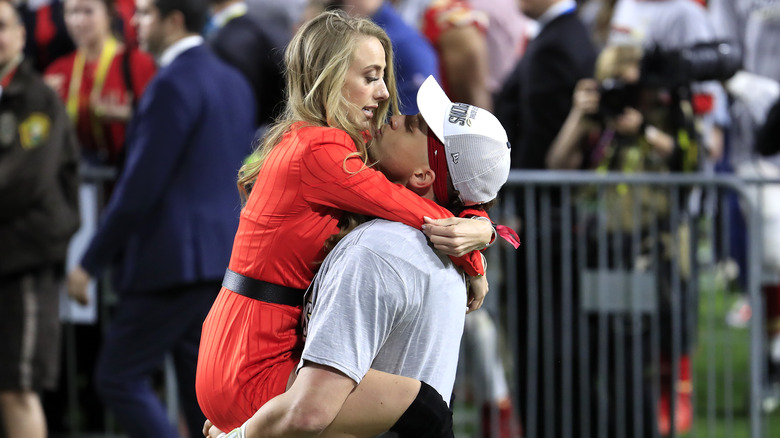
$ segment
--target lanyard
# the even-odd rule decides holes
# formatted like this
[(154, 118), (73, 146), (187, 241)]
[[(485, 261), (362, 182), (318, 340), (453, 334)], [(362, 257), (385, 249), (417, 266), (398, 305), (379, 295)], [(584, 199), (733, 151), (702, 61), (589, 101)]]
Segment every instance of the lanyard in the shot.
[[(83, 73), (85, 66), (85, 58), (82, 51), (77, 51), (72, 72), (67, 101), (67, 111), (75, 126), (77, 125), (80, 102), (80, 91)], [(104, 85), (108, 70), (115, 56), (118, 46), (117, 40), (111, 37), (106, 42), (102, 48), (97, 67), (91, 95), (101, 93)]]

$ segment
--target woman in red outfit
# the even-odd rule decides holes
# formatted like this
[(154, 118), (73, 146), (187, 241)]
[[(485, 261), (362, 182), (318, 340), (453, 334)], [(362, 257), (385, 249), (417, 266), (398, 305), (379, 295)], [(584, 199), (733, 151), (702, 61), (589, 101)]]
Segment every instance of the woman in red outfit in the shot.
[[(299, 358), (302, 344), (299, 328), (303, 292), (312, 281), (317, 264), (324, 259), (323, 242), (338, 231), (342, 211), (386, 218), (420, 228), (424, 217), (450, 218), (429, 227), (428, 233), (436, 247), (457, 257), (453, 260), (471, 276), (484, 274), (480, 253), (470, 252), (458, 259), (457, 255), (486, 246), (494, 231), (488, 222), (451, 218), (452, 213), (392, 182), (368, 165), (366, 134), (383, 122), (397, 102), (390, 41), (382, 29), (367, 20), (350, 18), (340, 13), (324, 13), (303, 26), (289, 44), (286, 54), (288, 99), (285, 113), (264, 139), (253, 162), (240, 170), (239, 188), (248, 198), (242, 211), (228, 271), (222, 289), (203, 326), (196, 383), (198, 399), (204, 413), (220, 430), (231, 430), (241, 425), (271, 398), (284, 392)], [(371, 370), (359, 387), (416, 395), (420, 382)], [(486, 292), (485, 278), (480, 276), (481, 296)], [(481, 298), (471, 304), (472, 308), (480, 307)]]
[(131, 115), (134, 102), (138, 99), (155, 72), (154, 61), (150, 56), (133, 48), (129, 48), (113, 35), (111, 29), (112, 17), (116, 14), (114, 0), (64, 0), (64, 11), (66, 27), (76, 46), (75, 51), (56, 60), (47, 69), (44, 75), (45, 81), (56, 90), (66, 104), (67, 110), (75, 126), (84, 157), (93, 164), (116, 165), (124, 145), (126, 125)]

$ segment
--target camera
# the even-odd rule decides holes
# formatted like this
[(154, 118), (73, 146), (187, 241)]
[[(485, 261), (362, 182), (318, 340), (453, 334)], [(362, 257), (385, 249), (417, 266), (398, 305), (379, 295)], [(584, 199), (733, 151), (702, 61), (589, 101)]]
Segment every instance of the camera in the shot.
[(676, 50), (662, 50), (657, 46), (646, 52), (641, 61), (641, 81), (646, 87), (668, 88), (672, 89), (689, 85), (693, 82), (716, 80), (727, 80), (739, 70), (742, 64), (741, 56), (737, 47), (726, 42), (707, 42)]
[(603, 117), (615, 117), (623, 113), (624, 109), (628, 107), (636, 107), (638, 103), (640, 88), (640, 83), (628, 83), (620, 79), (609, 78), (602, 81), (599, 85), (599, 105), (598, 116)]
[(689, 86), (694, 82), (728, 79), (738, 71), (742, 63), (740, 54), (734, 45), (723, 42), (709, 42), (675, 50), (663, 50), (656, 46), (646, 51), (640, 62), (640, 74), (638, 83), (628, 83), (619, 79), (611, 78), (603, 80), (599, 86), (600, 100), (598, 117), (613, 117), (619, 115), (628, 107), (636, 107), (642, 90), (664, 90), (676, 91)]

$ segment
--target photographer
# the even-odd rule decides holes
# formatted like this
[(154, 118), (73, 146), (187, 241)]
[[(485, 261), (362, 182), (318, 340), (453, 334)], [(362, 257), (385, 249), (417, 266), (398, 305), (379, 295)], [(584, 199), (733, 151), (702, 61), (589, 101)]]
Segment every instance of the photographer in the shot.
[[(654, 96), (651, 91), (640, 89), (640, 64), (643, 52), (637, 45), (614, 45), (604, 49), (596, 63), (596, 79), (584, 79), (579, 81), (575, 89), (571, 111), (545, 158), (548, 169), (577, 169), (598, 168), (621, 171), (617, 163), (601, 162), (606, 159), (616, 159), (613, 149), (619, 145), (646, 142), (649, 148), (645, 151), (655, 156), (654, 161), (669, 159), (674, 154), (675, 142), (671, 134), (657, 127), (668, 123), (660, 123), (663, 117), (658, 117), (659, 112), (669, 112), (660, 102), (661, 96)], [(609, 96), (610, 100), (602, 100), (598, 84), (612, 84), (621, 83), (621, 92)], [(646, 117), (649, 111), (653, 114), (651, 123)]]
[[(642, 48), (635, 45), (611, 45), (603, 50), (596, 63), (595, 79), (579, 80), (574, 92), (572, 107), (545, 160), (550, 169), (590, 169), (601, 172), (635, 173), (639, 172), (666, 173), (685, 170), (693, 143), (687, 143), (687, 126), (679, 120), (680, 106), (667, 89), (648, 83)], [(628, 278), (640, 271), (652, 277), (658, 300), (658, 312), (662, 321), (671, 321), (673, 287), (672, 282), (674, 242), (681, 228), (670, 220), (672, 201), (669, 191), (658, 187), (615, 185), (598, 192), (588, 186), (576, 196), (577, 209), (585, 213), (584, 231), (588, 249), (585, 270), (594, 273), (608, 273)], [(649, 437), (659, 431), (666, 435), (670, 429), (668, 402), (653, 390), (653, 382), (664, 375), (648, 354), (638, 359), (627, 354), (619, 360), (631, 369), (642, 368), (640, 373), (625, 372), (622, 380), (616, 372), (592, 376), (592, 381), (602, 383), (592, 390), (605, 394), (612, 400), (618, 400), (622, 390), (628, 404), (638, 403), (642, 406), (628, 406), (627, 411), (642, 414), (626, 417), (628, 431), (640, 429)], [(642, 313), (640, 334), (632, 331), (633, 311), (609, 313), (610, 329), (606, 346), (600, 345), (600, 337), (591, 335), (588, 350), (631, 351), (634, 347), (650, 352), (650, 313)], [(670, 347), (665, 344), (675, 336), (682, 336), (682, 344), (688, 345), (690, 338), (687, 333), (670, 333), (671, 324), (661, 323), (662, 354)], [(692, 415), (686, 415), (674, 424), (677, 431), (689, 427)], [(598, 333), (599, 313), (590, 314), (591, 334)], [(690, 272), (681, 264), (676, 267), (684, 283)], [(605, 227), (608, 242), (606, 246), (598, 244)], [(580, 299), (588, 301), (589, 292), (583, 288)], [(681, 369), (679, 379), (687, 381), (690, 376)], [(687, 410), (683, 402), (677, 402), (677, 411)], [(640, 236), (637, 247), (632, 238), (636, 232)], [(663, 412), (664, 406), (668, 415), (657, 417), (655, 412)], [(662, 379), (662, 394), (669, 383)], [(606, 259), (601, 259), (601, 251), (607, 251)], [(620, 291), (627, 295), (636, 291)]]

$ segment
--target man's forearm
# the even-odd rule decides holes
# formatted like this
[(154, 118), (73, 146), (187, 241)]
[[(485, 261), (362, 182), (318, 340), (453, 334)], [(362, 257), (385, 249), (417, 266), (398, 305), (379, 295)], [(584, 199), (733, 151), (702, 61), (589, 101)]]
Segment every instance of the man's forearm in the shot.
[(274, 398), (261, 407), (246, 423), (246, 438), (306, 438), (318, 435), (333, 422), (347, 398), (357, 384), (341, 373), (325, 366), (311, 364), (302, 368), (291, 388), (285, 393)]

